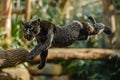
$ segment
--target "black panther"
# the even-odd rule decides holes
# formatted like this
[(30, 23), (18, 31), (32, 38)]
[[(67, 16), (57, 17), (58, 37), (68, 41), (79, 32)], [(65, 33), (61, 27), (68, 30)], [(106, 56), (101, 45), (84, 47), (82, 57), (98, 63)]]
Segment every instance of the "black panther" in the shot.
[(35, 47), (30, 53), (30, 54), (26, 57), (30, 60), (34, 59), (36, 56), (40, 54), (41, 62), (41, 64), (37, 67), (40, 69), (41, 69), (45, 66), (46, 60), (48, 53), (48, 49), (51, 47), (65, 47), (70, 45), (76, 41), (79, 40), (84, 40), (88, 39), (88, 37), (92, 35), (96, 35), (102, 32), (103, 32), (109, 35), (110, 33), (111, 35), (111, 30), (107, 26), (102, 23), (97, 23), (95, 19), (92, 17), (88, 17), (88, 19), (92, 20), (93, 23), (85, 22), (74, 21), (69, 24), (62, 27), (56, 26), (52, 23), (47, 21), (38, 19), (36, 20), (31, 21), (23, 23), (24, 27), (23, 29), (24, 35), (25, 38), (30, 41), (31, 40), (34, 38), (35, 38), (38, 44)]

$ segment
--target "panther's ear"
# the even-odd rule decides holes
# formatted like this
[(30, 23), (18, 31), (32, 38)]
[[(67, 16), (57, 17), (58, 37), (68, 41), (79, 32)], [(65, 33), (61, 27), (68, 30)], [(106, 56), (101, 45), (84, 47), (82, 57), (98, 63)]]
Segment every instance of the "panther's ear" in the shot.
[(22, 20), (21, 22), (23, 26), (25, 24)]
[(37, 19), (37, 24), (41, 25), (40, 24), (40, 19)]
[(89, 19), (94, 23), (92, 24), (96, 24), (96, 21), (94, 17), (90, 16), (88, 16), (88, 20)]
[(40, 22), (40, 19), (36, 20)]

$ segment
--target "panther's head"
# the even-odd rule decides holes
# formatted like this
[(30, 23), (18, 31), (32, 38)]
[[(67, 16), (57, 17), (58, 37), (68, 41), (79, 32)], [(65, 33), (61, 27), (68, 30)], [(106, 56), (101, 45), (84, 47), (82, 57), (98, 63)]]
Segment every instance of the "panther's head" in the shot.
[(29, 40), (30, 41), (31, 40), (40, 33), (40, 19), (36, 19), (38, 20), (35, 20), (27, 22), (23, 23), (25, 22), (22, 22), (23, 26), (24, 26), (23, 29), (25, 39)]

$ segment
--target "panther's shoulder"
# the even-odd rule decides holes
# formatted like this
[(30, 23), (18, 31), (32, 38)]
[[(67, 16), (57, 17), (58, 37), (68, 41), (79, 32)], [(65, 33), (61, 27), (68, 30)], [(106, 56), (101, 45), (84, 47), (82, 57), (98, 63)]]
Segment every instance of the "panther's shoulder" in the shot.
[(40, 22), (40, 26), (42, 26), (48, 28), (55, 26), (54, 27), (56, 26), (54, 24), (50, 22), (45, 20), (41, 20)]

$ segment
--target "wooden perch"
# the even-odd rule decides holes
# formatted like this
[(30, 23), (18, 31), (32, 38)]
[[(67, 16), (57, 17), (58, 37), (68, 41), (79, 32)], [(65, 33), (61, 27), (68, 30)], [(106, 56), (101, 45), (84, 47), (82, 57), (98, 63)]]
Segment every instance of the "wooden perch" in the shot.
[[(86, 49), (88, 48), (84, 49), (77, 49), (73, 48), (75, 49), (71, 48), (73, 49), (67, 48), (55, 48), (53, 49), (49, 49), (49, 53), (47, 59), (48, 60), (62, 60), (77, 59), (91, 59), (95, 60), (102, 59), (112, 59), (110, 58), (114, 57), (115, 53), (115, 51), (107, 49)], [(29, 52), (27, 50), (18, 48), (19, 49), (8, 50), (4, 50), (0, 51), (0, 68), (10, 67), (13, 66), (17, 65), (26, 61), (28, 61), (26, 58), (26, 57)], [(40, 61), (40, 59), (41, 58), (37, 57), (32, 61)]]
[(30, 75), (27, 69), (25, 68), (21, 68), (15, 67), (17, 68), (6, 68), (1, 71), (3, 72), (0, 72), (0, 80), (31, 80), (30, 77)]
[(40, 75), (53, 76), (57, 76), (62, 74), (63, 70), (62, 66), (59, 64), (53, 64), (51, 63), (50, 65), (48, 62), (44, 68), (40, 70), (36, 67), (38, 67), (38, 65), (35, 65), (28, 67), (28, 69), (30, 73), (30, 74), (35, 75)]
[[(49, 49), (49, 54), (47, 58), (47, 60), (63, 60), (78, 59), (82, 59), (86, 60), (84, 59), (97, 60), (106, 59), (110, 59), (116, 55), (116, 52), (114, 50), (106, 49), (98, 49), (86, 48), (82, 49), (78, 48), (77, 49), (75, 48), (69, 49), (71, 48), (52, 48), (54, 49)], [(35, 58), (34, 61), (39, 61), (40, 60), (39, 56)]]
[(26, 57), (28, 53), (28, 51), (24, 49), (18, 48), (19, 49), (7, 50), (1, 50), (0, 53), (0, 68), (2, 68), (14, 66), (26, 61), (27, 61), (26, 58)]
[(13, 9), (12, 12), (12, 14), (24, 14), (25, 13), (25, 9), (17, 10), (19, 9)]

